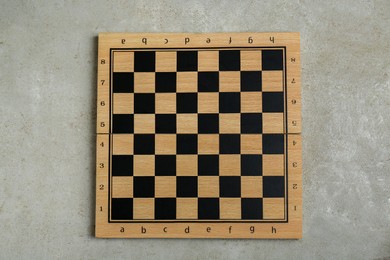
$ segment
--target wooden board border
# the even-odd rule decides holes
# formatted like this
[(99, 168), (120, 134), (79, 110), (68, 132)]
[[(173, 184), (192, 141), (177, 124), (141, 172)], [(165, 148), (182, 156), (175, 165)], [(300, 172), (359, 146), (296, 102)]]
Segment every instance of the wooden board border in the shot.
[[(100, 33), (99, 38), (98, 57), (97, 120), (96, 199), (96, 237), (161, 238), (302, 238), (302, 189), (301, 134), (301, 90), (299, 33), (217, 33), (213, 34), (173, 33)], [(287, 109), (286, 113), (287, 119), (287, 142), (288, 156), (287, 167), (288, 173), (286, 186), (287, 191), (289, 218), (287, 223), (172, 223), (109, 223), (108, 204), (109, 166), (110, 101), (110, 58), (111, 48), (171, 48), (226, 47), (236, 48), (243, 47), (267, 47), (286, 46), (286, 99)]]

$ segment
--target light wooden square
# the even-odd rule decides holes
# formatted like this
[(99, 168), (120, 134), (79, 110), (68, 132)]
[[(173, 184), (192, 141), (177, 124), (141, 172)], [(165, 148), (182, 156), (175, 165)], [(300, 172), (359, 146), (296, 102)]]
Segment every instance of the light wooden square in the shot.
[(172, 134), (156, 134), (155, 137), (155, 153), (158, 154), (176, 154), (176, 135)]
[(222, 176), (240, 176), (241, 174), (241, 158), (239, 154), (232, 154), (230, 155), (223, 154), (219, 155), (219, 175)]
[(264, 154), (262, 155), (263, 163), (263, 176), (284, 176), (285, 169), (284, 162), (284, 155), (282, 154)]
[(244, 113), (251, 113), (262, 112), (262, 93), (260, 92), (241, 92), (241, 112)]
[(132, 176), (128, 176), (124, 177), (123, 177), (116, 176), (112, 177), (112, 197), (115, 198), (132, 198), (133, 196), (133, 178)]
[(262, 135), (260, 134), (242, 134), (241, 137), (241, 154), (262, 154)]
[(134, 73), (134, 92), (137, 93), (154, 93), (155, 91), (155, 73), (153, 72), (138, 72)]
[(266, 92), (269, 91), (275, 91), (273, 92), (283, 91), (283, 71), (279, 70), (281, 71), (262, 71), (262, 91)]
[(225, 113), (227, 114), (221, 113), (223, 114), (219, 114), (219, 129), (220, 133), (240, 133), (240, 114), (238, 113)]
[(285, 207), (284, 198), (263, 198), (263, 219), (284, 219), (285, 217)]
[(198, 115), (196, 114), (177, 114), (177, 133), (197, 133), (198, 127)]
[(153, 155), (134, 155), (133, 157), (134, 171), (134, 176), (154, 176), (155, 174), (155, 156)]
[(112, 134), (112, 138), (113, 144), (112, 143), (113, 149), (113, 154), (116, 155), (132, 155), (133, 153), (133, 143), (134, 139), (133, 134)]
[(157, 93), (155, 94), (156, 102), (156, 110), (155, 108), (156, 114), (171, 114), (176, 113), (176, 94), (174, 93)]
[(155, 218), (154, 213), (154, 198), (134, 198), (133, 201), (133, 219), (153, 219)]
[(220, 207), (220, 218), (223, 219), (241, 219), (241, 199), (239, 198), (221, 198), (219, 199)]
[(115, 51), (113, 55), (114, 57), (114, 61), (113, 72), (133, 72), (134, 70), (134, 52), (130, 52), (126, 51), (127, 52), (121, 52)]
[(180, 93), (193, 93), (197, 92), (198, 82), (198, 76), (197, 72), (177, 72), (177, 92)]
[(155, 133), (155, 115), (153, 114), (134, 114), (134, 133)]
[(177, 219), (197, 219), (198, 217), (198, 202), (197, 198), (177, 198), (176, 201), (177, 213), (176, 211)]
[(218, 154), (219, 152), (219, 135), (217, 134), (199, 134), (198, 137), (198, 154)]
[(219, 52), (217, 51), (198, 51), (198, 71), (218, 71), (219, 69)]
[(155, 197), (161, 198), (166, 197), (176, 197), (176, 176), (156, 176), (155, 179)]
[(220, 92), (239, 92), (240, 90), (240, 71), (228, 71), (230, 72), (225, 71), (221, 71), (220, 73), (219, 71), (219, 88)]
[(262, 176), (241, 176), (241, 197), (244, 198), (262, 198), (263, 196), (263, 189)]
[(262, 115), (263, 123), (262, 125), (263, 129), (263, 133), (284, 133), (284, 126), (283, 121), (284, 123), (283, 113), (263, 113)]
[(113, 96), (113, 113), (116, 114), (133, 114), (134, 112), (134, 94), (132, 93), (114, 93)]
[(241, 51), (240, 56), (241, 54), (241, 71), (260, 71), (262, 68), (262, 62), (261, 64), (262, 59), (261, 50), (253, 50), (251, 51)]
[(219, 113), (219, 94), (217, 93), (211, 93), (207, 92), (209, 93), (198, 93), (198, 109), (199, 113)]
[(198, 172), (198, 160), (197, 155), (177, 155), (176, 158), (176, 168), (177, 176), (197, 176)]
[(161, 52), (157, 51), (159, 52), (156, 52), (156, 72), (174, 72), (177, 70), (176, 65), (176, 53), (175, 51), (171, 51)]
[(219, 197), (219, 176), (198, 176), (198, 197)]

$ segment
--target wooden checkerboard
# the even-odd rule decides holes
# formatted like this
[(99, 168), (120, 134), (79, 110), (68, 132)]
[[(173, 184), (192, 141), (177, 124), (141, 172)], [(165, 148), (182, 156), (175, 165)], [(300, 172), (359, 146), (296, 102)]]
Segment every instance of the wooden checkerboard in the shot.
[(99, 34), (97, 143), (96, 237), (219, 238), (301, 238), (301, 147), (299, 34), (294, 33), (228, 33), (222, 34)]

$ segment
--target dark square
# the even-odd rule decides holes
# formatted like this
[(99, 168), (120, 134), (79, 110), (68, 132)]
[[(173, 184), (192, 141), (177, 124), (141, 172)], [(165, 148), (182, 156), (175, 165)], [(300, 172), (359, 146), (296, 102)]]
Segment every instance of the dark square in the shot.
[(240, 113), (240, 93), (238, 92), (225, 92), (223, 93), (219, 93), (219, 112), (222, 113)]
[(219, 51), (219, 70), (222, 71), (239, 71), (240, 69), (240, 51), (238, 50), (222, 50), (224, 51)]
[(176, 156), (174, 155), (156, 155), (155, 158), (155, 175), (158, 176), (175, 176), (176, 174)]
[(133, 192), (134, 197), (147, 197), (151, 198), (154, 197), (155, 187), (155, 181), (154, 177), (150, 176), (146, 177), (142, 176), (136, 176), (132, 178), (134, 179), (133, 180), (134, 186), (133, 184), (134, 190), (133, 189), (134, 193)]
[(177, 197), (197, 197), (198, 191), (198, 180), (196, 176), (178, 176), (176, 181), (177, 187), (176, 186)]
[(134, 128), (134, 124), (133, 115), (131, 114), (113, 114), (112, 118), (113, 122), (112, 123), (113, 129), (113, 133), (133, 133)]
[(284, 152), (284, 135), (282, 134), (263, 134), (262, 137), (262, 148), (263, 154), (283, 154)]
[(131, 155), (112, 155), (112, 176), (132, 176), (133, 174), (133, 156)]
[(220, 153), (223, 154), (240, 154), (240, 134), (221, 134), (220, 137), (220, 145), (219, 143), (220, 149)]
[(155, 117), (155, 121), (156, 133), (176, 133), (176, 114), (156, 114)]
[(241, 195), (241, 180), (240, 176), (220, 176), (219, 179), (220, 197), (240, 197)]
[(284, 176), (263, 176), (263, 197), (284, 197)]
[(284, 93), (282, 92), (263, 92), (262, 95), (262, 108), (263, 112), (284, 112)]
[(156, 72), (156, 77), (155, 82), (156, 92), (161, 93), (168, 92), (172, 92), (172, 93), (176, 92), (176, 83), (177, 81), (176, 76), (176, 72)]
[(262, 53), (262, 70), (283, 70), (283, 50), (263, 50)]
[(155, 201), (155, 219), (176, 219), (176, 199), (174, 198), (156, 198)]
[(198, 72), (198, 91), (201, 92), (218, 92), (219, 90), (219, 73), (217, 72)]
[(199, 155), (198, 158), (198, 175), (201, 176), (218, 176), (219, 174), (219, 156), (217, 155)]
[(133, 219), (133, 199), (131, 198), (112, 198), (111, 205), (111, 219), (114, 220), (129, 220)]
[(252, 134), (258, 133), (262, 133), (262, 114), (260, 113), (242, 113), (241, 116), (241, 133), (247, 133), (249, 134), (254, 133)]
[(262, 76), (261, 71), (241, 71), (241, 91), (261, 91), (262, 89)]
[(219, 133), (219, 115), (217, 114), (198, 114), (198, 133)]
[(197, 93), (178, 93), (176, 94), (177, 102), (177, 113), (197, 113), (198, 106), (197, 97)]
[(219, 219), (220, 212), (219, 207), (219, 199), (217, 198), (198, 198), (198, 219)]
[(131, 72), (114, 72), (113, 75), (113, 92), (116, 93), (133, 93), (134, 91), (134, 74)]
[(134, 52), (134, 71), (137, 72), (154, 72), (155, 70), (155, 52), (153, 51), (138, 51)]
[(241, 155), (241, 175), (244, 176), (261, 176), (262, 174), (262, 155)]
[(262, 219), (263, 217), (263, 206), (262, 199), (260, 198), (242, 198), (241, 201), (241, 215), (242, 219)]
[(177, 154), (197, 154), (198, 149), (197, 140), (197, 134), (178, 134), (177, 137)]
[(155, 94), (151, 93), (138, 93), (134, 94), (134, 113), (137, 114), (154, 114), (155, 112)]
[(196, 51), (178, 51), (177, 54), (177, 71), (197, 71), (198, 69), (198, 52)]
[(134, 154), (154, 154), (155, 150), (155, 135), (153, 134), (135, 134), (134, 137)]

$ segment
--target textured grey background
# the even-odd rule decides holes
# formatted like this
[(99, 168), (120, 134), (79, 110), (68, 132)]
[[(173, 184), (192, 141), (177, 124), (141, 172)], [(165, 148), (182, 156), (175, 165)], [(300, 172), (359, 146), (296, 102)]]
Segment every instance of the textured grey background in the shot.
[[(182, 259), (255, 259), (259, 258), (276, 259), (372, 259), (390, 257), (390, 1), (312, 1), (308, 0), (296, 1), (162, 1), (14, 1), (0, 0), (0, 7), (0, 233), (0, 258), (43, 259), (56, 258), (71, 259), (129, 258)], [(242, 240), (149, 240), (95, 239), (92, 235), (94, 220), (94, 162), (97, 33), (108, 32), (205, 32), (254, 31), (301, 31), (303, 119), (303, 152), (304, 214), (303, 239), (299, 241)]]

